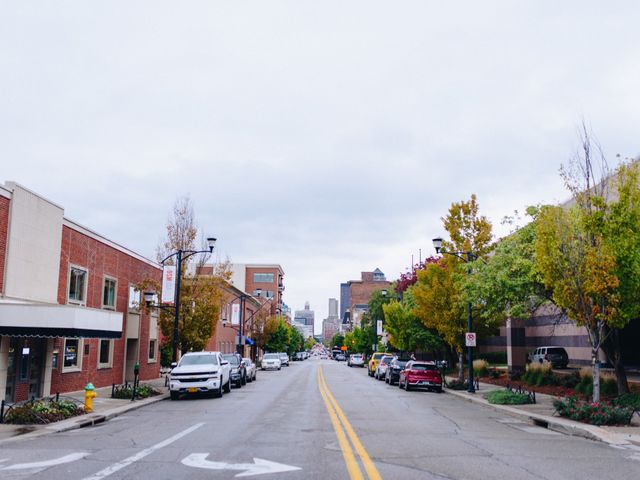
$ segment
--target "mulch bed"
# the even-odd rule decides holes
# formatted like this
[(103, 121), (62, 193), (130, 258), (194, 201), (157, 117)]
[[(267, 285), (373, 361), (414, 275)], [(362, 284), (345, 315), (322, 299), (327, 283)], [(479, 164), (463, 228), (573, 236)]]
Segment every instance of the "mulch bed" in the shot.
[(540, 386), (533, 386), (521, 381), (517, 381), (509, 380), (507, 376), (504, 375), (498, 378), (484, 377), (480, 377), (480, 382), (484, 383), (488, 383), (505, 387), (508, 385), (515, 388), (520, 386), (524, 389), (538, 393), (550, 395), (558, 397), (564, 397), (576, 395), (575, 391), (573, 389), (562, 386), (554, 386), (550, 385)]

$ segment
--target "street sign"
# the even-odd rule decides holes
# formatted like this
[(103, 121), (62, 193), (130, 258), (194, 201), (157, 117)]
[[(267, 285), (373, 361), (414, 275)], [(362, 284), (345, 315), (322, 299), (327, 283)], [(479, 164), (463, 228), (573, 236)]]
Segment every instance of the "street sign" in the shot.
[(465, 335), (465, 342), (467, 347), (476, 347), (476, 333), (472, 332), (467, 332)]
[(381, 320), (377, 320), (376, 324), (377, 328), (377, 335), (382, 335), (383, 331), (383, 321)]
[(347, 349), (347, 347), (345, 346), (340, 347), (341, 349), (341, 351), (346, 351)]

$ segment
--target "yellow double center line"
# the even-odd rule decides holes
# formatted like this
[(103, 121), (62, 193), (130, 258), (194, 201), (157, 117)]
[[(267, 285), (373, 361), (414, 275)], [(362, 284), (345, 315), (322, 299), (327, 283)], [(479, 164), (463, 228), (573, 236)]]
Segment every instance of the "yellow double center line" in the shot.
[(349, 475), (351, 480), (365, 480), (359, 464), (354, 454), (354, 449), (359, 457), (370, 480), (382, 480), (381, 476), (356, 434), (344, 413), (331, 393), (325, 380), (322, 368), (318, 366), (317, 375), (317, 379), (320, 392), (323, 398), (340, 445)]

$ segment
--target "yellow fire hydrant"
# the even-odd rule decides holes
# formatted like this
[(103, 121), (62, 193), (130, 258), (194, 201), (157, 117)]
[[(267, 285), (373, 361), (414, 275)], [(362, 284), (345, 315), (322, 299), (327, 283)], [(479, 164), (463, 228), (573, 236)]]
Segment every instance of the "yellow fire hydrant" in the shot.
[(84, 388), (85, 392), (84, 403), (84, 409), (86, 413), (91, 413), (93, 410), (93, 400), (97, 395), (94, 385), (92, 383), (88, 383)]

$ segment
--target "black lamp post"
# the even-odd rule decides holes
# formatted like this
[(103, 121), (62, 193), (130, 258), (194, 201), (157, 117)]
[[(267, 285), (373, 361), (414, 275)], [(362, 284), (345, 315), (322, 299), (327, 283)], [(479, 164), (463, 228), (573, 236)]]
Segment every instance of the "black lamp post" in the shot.
[[(242, 294), (235, 297), (232, 301), (239, 299), (241, 303), (240, 303), (239, 326), (228, 325), (223, 320), (223, 327), (232, 328), (238, 332), (239, 337), (238, 344), (236, 350), (242, 357), (244, 353), (242, 343), (244, 330), (244, 326), (245, 320), (243, 319), (244, 309), (244, 305), (246, 298), (251, 296), (246, 294)], [(268, 301), (264, 303), (246, 319), (246, 322), (250, 321), (264, 306), (272, 302)], [(256, 291), (256, 297), (261, 297), (262, 289), (258, 288)]]
[[(175, 311), (174, 316), (174, 323), (172, 349), (172, 362), (177, 362), (177, 353), (179, 342), (179, 326), (180, 304), (181, 274), (182, 262), (193, 255), (201, 253), (212, 253), (216, 242), (216, 238), (210, 237), (207, 240), (208, 250), (201, 250), (197, 251), (193, 250), (184, 250), (180, 249), (169, 255), (160, 262), (163, 266), (166, 261), (175, 256), (177, 257), (176, 287), (174, 307)], [(152, 292), (149, 298), (148, 293), (145, 293), (145, 302), (148, 297), (150, 300), (154, 297)], [(158, 305), (154, 308), (167, 308)]]
[[(472, 251), (462, 252), (449, 252), (442, 249), (442, 238), (438, 237), (433, 239), (433, 243), (436, 253), (453, 255), (461, 259), (467, 263), (467, 275), (471, 275), (471, 267), (470, 263), (474, 260), (475, 256)], [(468, 387), (467, 391), (470, 393), (475, 393), (475, 390), (473, 382), (473, 347), (469, 346), (467, 354), (468, 358)], [(467, 302), (467, 314), (468, 332), (472, 332), (473, 327), (472, 324), (472, 317), (471, 302)]]

